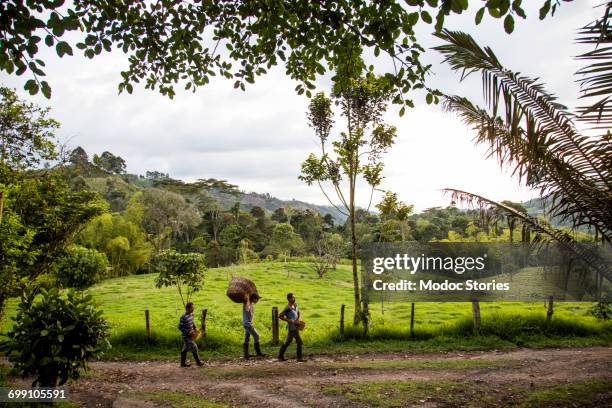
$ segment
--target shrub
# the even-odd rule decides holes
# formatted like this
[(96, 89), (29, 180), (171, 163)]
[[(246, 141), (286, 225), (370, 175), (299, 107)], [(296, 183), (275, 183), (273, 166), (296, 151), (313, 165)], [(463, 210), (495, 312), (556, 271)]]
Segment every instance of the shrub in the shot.
[(71, 246), (68, 250), (67, 254), (59, 261), (55, 274), (60, 284), (65, 287), (71, 287), (79, 289), (84, 289), (102, 280), (106, 275), (108, 264), (106, 256), (94, 249), (90, 249), (80, 246)]
[(603, 297), (600, 301), (593, 304), (587, 313), (601, 320), (609, 320), (612, 316), (612, 303), (607, 298)]
[(41, 288), (43, 288), (47, 290), (57, 287), (58, 283), (57, 277), (50, 273), (48, 274), (43, 274), (37, 277), (33, 283), (34, 287)]
[(94, 308), (90, 295), (85, 296), (70, 289), (65, 295), (61, 295), (58, 288), (47, 291), (42, 288), (39, 295), (30, 290), (25, 293), (22, 301), (19, 305), (13, 328), (7, 335), (8, 339), (2, 347), (14, 367), (20, 374), (35, 377), (32, 386), (53, 387), (64, 384), (70, 378), (74, 379), (78, 378), (82, 369), (87, 369), (87, 360), (99, 356), (105, 348), (111, 346), (108, 342), (108, 324), (99, 311)]

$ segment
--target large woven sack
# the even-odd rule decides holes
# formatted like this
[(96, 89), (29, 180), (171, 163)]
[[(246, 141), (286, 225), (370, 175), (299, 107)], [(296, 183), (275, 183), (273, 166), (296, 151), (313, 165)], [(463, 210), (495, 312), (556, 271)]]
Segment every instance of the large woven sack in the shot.
[(246, 278), (240, 277), (233, 277), (229, 284), (226, 294), (233, 302), (239, 303), (243, 303), (245, 294), (250, 296), (254, 294), (259, 295), (256, 288), (255, 283), (250, 280)]

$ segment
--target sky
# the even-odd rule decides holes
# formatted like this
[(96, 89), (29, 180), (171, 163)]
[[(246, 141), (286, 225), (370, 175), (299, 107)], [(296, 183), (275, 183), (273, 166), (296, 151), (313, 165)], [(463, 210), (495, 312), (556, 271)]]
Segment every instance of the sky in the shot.
[[(60, 121), (62, 127), (57, 133), (58, 139), (72, 147), (81, 146), (91, 155), (107, 150), (126, 159), (128, 173), (143, 174), (149, 169), (170, 173), (171, 177), (191, 181), (202, 178), (225, 179), (247, 192), (267, 193), (285, 200), (295, 199), (318, 204), (328, 204), (319, 188), (299, 182), (300, 165), (310, 152), (318, 153), (317, 141), (306, 120), (308, 98), (297, 95), (294, 89), (297, 83), (285, 76), (283, 67), (276, 67), (244, 91), (234, 90), (232, 80), (215, 79), (195, 93), (178, 91), (173, 100), (141, 87), (135, 87), (133, 94), (118, 94), (119, 72), (127, 67), (127, 59), (121, 51), (114, 51), (89, 60), (76, 53), (74, 57), (57, 58), (51, 49), (40, 52), (47, 65), (47, 79), (53, 90), (51, 101), (39, 96), (32, 97), (21, 88), (28, 78), (0, 74), (1, 84), (17, 88), (20, 97), (52, 108), (51, 116)], [(415, 205), (415, 211), (450, 204), (450, 198), (440, 191), (445, 187), (462, 189), (496, 200), (522, 201), (539, 196), (537, 192), (521, 187), (519, 181), (493, 159), (486, 159), (486, 147), (473, 145), (473, 133), (452, 114), (443, 112), (442, 107), (425, 103), (424, 95), (415, 95), (416, 106), (400, 118), (397, 107), (391, 106), (385, 118), (387, 123), (398, 127), (397, 142), (386, 156), (382, 189), (396, 192), (402, 201)], [(554, 17), (541, 21), (537, 18), (540, 1), (531, 0), (526, 4), (527, 20), (517, 19), (512, 35), (504, 33), (502, 21), (486, 16), (479, 26), (474, 25), (475, 4), (464, 15), (447, 17), (446, 28), (469, 32), (481, 46), (490, 45), (506, 67), (532, 77), (540, 77), (566, 106), (577, 106), (578, 89), (572, 74), (582, 66), (571, 57), (585, 51), (573, 42), (576, 29), (595, 19), (600, 11), (594, 8), (601, 0), (579, 0), (561, 5)], [(432, 64), (434, 73), (429, 79), (429, 85), (448, 94), (464, 95), (478, 102), (481, 97), (480, 77), (476, 75), (461, 83), (458, 76), (442, 64), (441, 55), (429, 49), (423, 59)], [(432, 26), (420, 26), (418, 34), (422, 46), (430, 48), (441, 43), (431, 34)], [(359, 188), (356, 203), (364, 208), (369, 202), (369, 189)], [(329, 80), (321, 77), (317, 89), (329, 92)], [(377, 71), (388, 69), (388, 60), (376, 59)], [(338, 120), (331, 137), (343, 130)], [(377, 192), (374, 203), (381, 197)]]

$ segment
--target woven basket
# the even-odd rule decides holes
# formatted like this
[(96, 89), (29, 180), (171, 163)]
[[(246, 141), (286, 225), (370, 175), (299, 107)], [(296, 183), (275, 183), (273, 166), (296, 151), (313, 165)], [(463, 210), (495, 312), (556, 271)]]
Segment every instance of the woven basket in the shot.
[(299, 320), (296, 325), (297, 325), (297, 326), (300, 331), (304, 330), (306, 326), (306, 322), (302, 320)]
[(254, 283), (250, 280), (246, 278), (240, 277), (233, 277), (229, 284), (226, 294), (233, 302), (238, 303), (243, 303), (244, 301), (245, 294), (250, 296), (256, 294), (259, 296), (257, 289)]
[(201, 331), (196, 329), (190, 332), (190, 337), (195, 341), (200, 339), (201, 337)]

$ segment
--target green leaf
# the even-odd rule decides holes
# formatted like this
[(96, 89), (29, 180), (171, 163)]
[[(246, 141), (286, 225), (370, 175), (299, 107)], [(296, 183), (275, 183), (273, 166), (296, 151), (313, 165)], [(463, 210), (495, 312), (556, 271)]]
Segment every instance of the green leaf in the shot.
[(73, 52), (71, 47), (67, 42), (63, 41), (59, 41), (56, 46), (56, 51), (58, 55), (60, 58), (67, 54), (69, 55), (73, 55)]
[(539, 14), (539, 19), (542, 20), (546, 17), (550, 9), (551, 5), (551, 1), (549, 0), (547, 0), (541, 8), (540, 7)]
[(48, 99), (52, 98), (51, 97), (51, 89), (49, 85), (46, 81), (42, 81), (41, 84), (42, 87), (41, 88), (43, 95)]
[(47, 35), (45, 38), (45, 44), (50, 47), (53, 46), (54, 42), (54, 37), (51, 35)]
[(399, 116), (402, 117), (405, 113), (405, 106), (401, 108), (399, 112)]
[(420, 15), (422, 20), (428, 24), (431, 24), (432, 22), (433, 21), (431, 16), (427, 11), (423, 10)]
[(507, 15), (504, 20), (504, 28), (506, 32), (506, 33), (510, 34), (513, 32), (514, 28), (514, 20), (512, 16), (511, 15)]
[(433, 97), (431, 93), (428, 93), (426, 96), (426, 102), (428, 105), (432, 103), (433, 101)]
[(31, 79), (27, 81), (24, 86), (24, 90), (28, 91), (30, 95), (34, 95), (38, 93), (39, 87), (39, 86), (35, 80), (33, 79)]
[(478, 25), (480, 24), (484, 15), (485, 9), (485, 7), (483, 7), (477, 11), (475, 18), (475, 24)]

